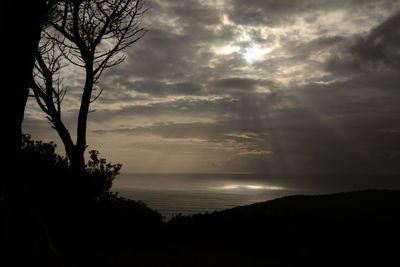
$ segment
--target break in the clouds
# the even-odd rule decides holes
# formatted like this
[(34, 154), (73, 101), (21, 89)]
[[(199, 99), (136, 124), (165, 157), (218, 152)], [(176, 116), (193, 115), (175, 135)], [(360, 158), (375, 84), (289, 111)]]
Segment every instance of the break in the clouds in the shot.
[[(149, 9), (144, 22), (148, 30), (144, 38), (125, 51), (127, 58), (125, 62), (105, 73), (98, 86), (104, 89), (102, 97), (92, 106), (96, 111), (89, 116), (89, 145), (100, 150), (111, 160), (123, 163), (125, 172), (249, 172), (260, 173), (268, 179), (275, 177), (314, 177), (309, 179), (285, 180), (286, 183), (357, 184), (361, 187), (376, 186), (398, 186), (400, 182), (386, 177), (400, 174), (400, 86), (400, 2), (388, 0), (340, 0), (336, 1), (320, 0), (261, 0), (167, 1), (147, 0)], [(32, 100), (28, 105), (25, 130), (40, 139), (56, 138), (44, 121), (43, 117)], [(70, 127), (74, 125), (76, 100), (79, 95), (79, 79), (76, 77), (64, 117)], [(369, 176), (380, 177), (374, 180)]]

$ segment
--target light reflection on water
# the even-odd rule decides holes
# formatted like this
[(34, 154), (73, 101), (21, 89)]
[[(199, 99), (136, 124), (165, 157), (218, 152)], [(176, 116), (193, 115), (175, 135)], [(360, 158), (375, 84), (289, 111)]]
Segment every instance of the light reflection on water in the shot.
[(295, 191), (276, 185), (274, 185), (263, 182), (250, 175), (242, 174), (217, 174), (213, 175), (207, 174), (181, 174), (177, 175), (167, 174), (136, 174), (132, 175), (120, 175), (114, 182), (112, 191), (119, 192), (120, 195), (131, 199), (143, 201), (150, 207), (159, 211), (167, 219), (171, 218), (174, 214), (189, 214), (209, 212), (231, 208), (237, 206), (250, 204), (269, 200), (291, 194)]

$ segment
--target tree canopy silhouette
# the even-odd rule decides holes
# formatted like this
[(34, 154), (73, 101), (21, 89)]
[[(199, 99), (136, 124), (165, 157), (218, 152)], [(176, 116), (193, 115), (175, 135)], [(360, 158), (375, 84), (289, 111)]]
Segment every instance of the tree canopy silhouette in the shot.
[[(26, 169), (26, 174), (20, 179), (26, 179), (29, 187), (33, 189), (29, 198), (31, 200), (35, 199), (39, 195), (54, 194), (58, 197), (52, 196), (53, 200), (62, 195), (65, 197), (72, 194), (80, 202), (85, 199), (96, 200), (110, 193), (112, 182), (119, 173), (122, 165), (109, 162), (104, 158), (100, 158), (100, 153), (96, 150), (90, 150), (90, 157), (85, 165), (85, 181), (78, 181), (74, 175), (71, 165), (67, 158), (56, 154), (56, 144), (52, 142), (48, 143), (40, 141), (36, 141), (32, 140), (30, 135), (22, 134), (22, 162)], [(80, 188), (83, 188), (84, 192), (79, 192)], [(42, 202), (42, 206), (49, 205)], [(33, 175), (36, 179), (30, 179)], [(87, 189), (91, 189), (89, 193)]]
[[(141, 19), (146, 10), (143, 6), (143, 0), (101, 0), (97, 1), (85, 0), (76, 0), (74, 1), (60, 1), (52, 7), (47, 28), (43, 31), (41, 43), (36, 58), (35, 70), (32, 76), (31, 85), (37, 102), (59, 135), (64, 144), (67, 155), (74, 169), (81, 173), (85, 168), (84, 153), (87, 147), (86, 138), (87, 122), (90, 104), (100, 96), (102, 90), (94, 87), (105, 70), (120, 63), (126, 58), (122, 51), (143, 37), (145, 30), (141, 25)], [(82, 69), (84, 73), (84, 78), (77, 122), (76, 142), (74, 142), (67, 128), (62, 120), (61, 111), (61, 104), (67, 91), (62, 81), (61, 70), (68, 65)]]

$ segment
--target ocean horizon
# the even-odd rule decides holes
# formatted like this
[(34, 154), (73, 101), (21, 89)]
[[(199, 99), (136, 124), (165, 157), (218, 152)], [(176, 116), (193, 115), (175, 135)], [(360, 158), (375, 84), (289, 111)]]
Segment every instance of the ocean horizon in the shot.
[(265, 182), (259, 175), (247, 173), (187, 174), (159, 174), (122, 174), (115, 179), (111, 190), (126, 198), (146, 203), (149, 207), (158, 211), (168, 220), (174, 216), (179, 214), (186, 215), (218, 211), (231, 208), (270, 200), (288, 195), (293, 195), (300, 191)]

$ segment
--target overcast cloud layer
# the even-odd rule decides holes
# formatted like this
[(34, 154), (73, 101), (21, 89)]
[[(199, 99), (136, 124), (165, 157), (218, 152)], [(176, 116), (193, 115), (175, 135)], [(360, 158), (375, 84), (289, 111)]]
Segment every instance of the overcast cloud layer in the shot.
[[(285, 183), (301, 184), (313, 183), (329, 185), (333, 184), (364, 187), (388, 187), (399, 186), (400, 164), (400, 1), (380, 0), (269, 0), (161, 1), (146, 1), (150, 8), (144, 22), (148, 30), (144, 38), (126, 51), (127, 58), (125, 62), (105, 73), (99, 85), (104, 89), (103, 95), (92, 107), (97, 111), (89, 115), (88, 147), (98, 149), (110, 160), (123, 163), (125, 172), (257, 172), (268, 180), (278, 177), (296, 177)], [(24, 132), (31, 132), (36, 139), (54, 140), (62, 146), (32, 100), (28, 105)], [(75, 78), (70, 90), (70, 97), (66, 99), (64, 119), (73, 127), (76, 99), (79, 94), (79, 79)]]

